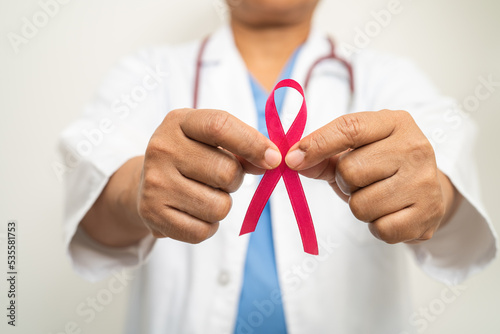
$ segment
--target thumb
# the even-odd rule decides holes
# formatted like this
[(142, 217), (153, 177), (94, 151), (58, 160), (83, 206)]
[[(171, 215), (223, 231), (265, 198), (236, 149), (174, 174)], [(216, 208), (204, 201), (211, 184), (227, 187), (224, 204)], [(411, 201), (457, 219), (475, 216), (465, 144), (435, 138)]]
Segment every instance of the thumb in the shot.
[(348, 149), (354, 149), (388, 137), (395, 129), (397, 122), (395, 115), (395, 111), (387, 110), (383, 110), (378, 112), (361, 112), (341, 116), (305, 137), (294, 145), (292, 147), (285, 158), (287, 165), (294, 170), (301, 170), (309, 168), (318, 164), (322, 161), (342, 152)]
[(340, 198), (347, 202), (348, 202), (349, 196), (343, 193), (340, 189), (336, 181), (336, 169), (337, 163), (341, 155), (351, 150), (347, 150), (345, 151), (325, 160), (314, 166), (303, 170), (297, 171), (302, 175), (311, 178), (315, 179), (324, 180), (330, 185)]

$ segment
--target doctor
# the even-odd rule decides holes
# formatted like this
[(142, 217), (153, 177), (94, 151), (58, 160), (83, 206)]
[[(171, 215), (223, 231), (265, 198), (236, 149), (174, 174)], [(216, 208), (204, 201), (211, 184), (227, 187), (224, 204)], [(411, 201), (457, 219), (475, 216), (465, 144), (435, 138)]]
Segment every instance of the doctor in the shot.
[[(440, 96), (429, 82), (407, 61), (369, 52), (323, 61), (314, 68), (306, 93), (309, 114), (305, 136), (286, 154), (286, 165), (299, 172), (311, 210), (320, 246), (319, 257), (304, 254), (286, 190), (280, 181), (253, 234), (238, 237), (244, 214), (259, 181), (258, 175), (279, 165), (282, 158), (275, 144), (265, 136), (264, 101), (278, 79), (290, 77), (303, 84), (312, 63), (329, 52), (329, 40), (310, 25), (318, 0), (242, 0), (232, 7), (230, 25), (223, 27), (203, 42), (146, 50), (124, 60), (113, 70), (82, 118), (62, 133), (63, 152), (79, 157), (76, 166), (66, 175), (68, 195), (65, 225), (67, 250), (77, 272), (94, 281), (124, 267), (137, 267), (126, 328), (127, 333), (411, 333), (424, 327), (428, 319), (412, 310), (408, 294), (407, 253), (415, 255), (418, 264), (430, 275), (446, 283), (457, 283), (486, 266), (496, 255), (495, 237), (479, 200), (472, 157), (473, 127), (463, 116), (458, 128), (446, 118), (454, 102)], [(293, 121), (297, 108), (292, 91), (275, 95), (285, 128)], [(98, 133), (103, 140), (85, 152), (82, 143)], [(104, 119), (109, 126), (106, 132), (97, 130)], [(353, 68), (353, 77), (339, 58)], [(435, 138), (436, 129), (447, 136)], [(150, 72), (156, 71), (156, 82)]]

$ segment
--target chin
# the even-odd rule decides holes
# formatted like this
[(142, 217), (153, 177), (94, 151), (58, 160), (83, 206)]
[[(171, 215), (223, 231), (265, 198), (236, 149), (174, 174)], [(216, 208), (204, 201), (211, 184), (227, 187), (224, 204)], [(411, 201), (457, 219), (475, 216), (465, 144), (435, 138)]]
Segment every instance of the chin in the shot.
[(279, 25), (283, 25), (296, 23), (311, 17), (319, 0), (226, 0), (231, 10), (231, 14), (232, 18), (247, 24), (259, 26)]

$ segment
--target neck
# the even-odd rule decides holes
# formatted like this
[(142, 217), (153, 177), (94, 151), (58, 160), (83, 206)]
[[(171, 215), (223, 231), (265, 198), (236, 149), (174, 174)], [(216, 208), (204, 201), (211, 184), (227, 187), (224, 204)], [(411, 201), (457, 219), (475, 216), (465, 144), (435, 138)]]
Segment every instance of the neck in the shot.
[(287, 61), (298, 46), (305, 42), (310, 32), (311, 19), (305, 21), (288, 25), (284, 25), (257, 27), (249, 25), (233, 20), (231, 22), (231, 27), (233, 32), (235, 43), (248, 69), (252, 75), (267, 91), (271, 91)]

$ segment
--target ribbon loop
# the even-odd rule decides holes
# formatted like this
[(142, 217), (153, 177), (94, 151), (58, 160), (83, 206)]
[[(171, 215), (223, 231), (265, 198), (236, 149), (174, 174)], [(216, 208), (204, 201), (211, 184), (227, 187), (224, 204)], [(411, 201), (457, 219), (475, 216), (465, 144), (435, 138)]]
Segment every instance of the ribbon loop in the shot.
[[(285, 162), (285, 157), (292, 145), (299, 141), (305, 128), (307, 117), (307, 109), (303, 90), (299, 83), (291, 79), (286, 79), (279, 82), (273, 90), (267, 100), (265, 109), (266, 125), (270, 140), (274, 142), (278, 147), (282, 156), (282, 163), (275, 169), (266, 171), (253, 197), (246, 213), (240, 233), (240, 235), (246, 234), (254, 231), (265, 206), (281, 177), (283, 178), (297, 222), (303, 245), (304, 251), (309, 254), (318, 255), (318, 246), (314, 226), (303, 188), (298, 173), (287, 166)], [(291, 126), (285, 134), (276, 106), (274, 97), (274, 93), (278, 88), (287, 87), (293, 88), (301, 94), (303, 99), (302, 104), (298, 113)]]

